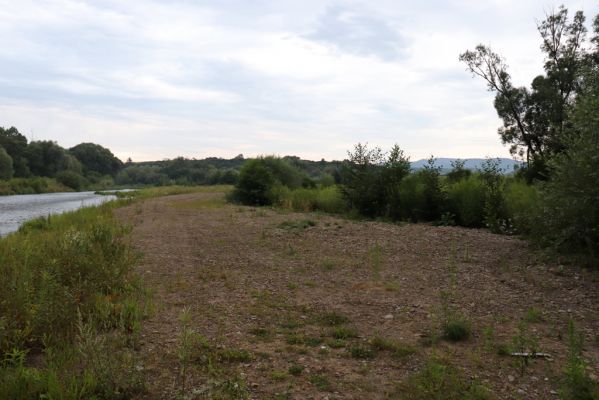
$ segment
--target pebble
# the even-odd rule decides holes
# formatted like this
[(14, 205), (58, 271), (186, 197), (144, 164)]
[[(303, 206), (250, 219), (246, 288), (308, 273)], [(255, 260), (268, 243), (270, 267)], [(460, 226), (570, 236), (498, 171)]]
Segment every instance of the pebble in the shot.
[(508, 375), (508, 381), (510, 382), (514, 382), (515, 379), (514, 376), (510, 375)]
[(388, 314), (384, 316), (384, 319), (390, 320), (388, 319), (393, 319), (393, 315), (392, 314)]

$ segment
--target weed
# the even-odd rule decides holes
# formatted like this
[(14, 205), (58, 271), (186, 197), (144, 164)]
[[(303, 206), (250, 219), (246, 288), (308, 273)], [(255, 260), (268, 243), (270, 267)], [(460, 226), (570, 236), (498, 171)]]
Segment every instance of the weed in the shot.
[(338, 339), (344, 339), (357, 338), (358, 334), (356, 330), (351, 328), (345, 327), (339, 327), (334, 329), (333, 329), (330, 334), (333, 338)]
[(493, 397), (489, 390), (477, 382), (469, 380), (462, 376), (456, 368), (446, 364), (435, 361), (429, 361), (423, 369), (398, 385), (395, 392), (389, 397), (416, 400), (424, 400), (433, 399), (456, 400), (468, 399), (475, 400), (491, 400)]
[(315, 386), (318, 390), (323, 391), (330, 391), (332, 390), (332, 386), (330, 382), (327, 377), (323, 374), (313, 374), (308, 378), (309, 382)]
[(400, 284), (397, 282), (392, 281), (390, 282), (386, 282), (384, 286), (386, 291), (393, 292), (398, 292), (400, 289)]
[(389, 339), (379, 337), (375, 337), (370, 343), (373, 349), (380, 351), (389, 351), (395, 357), (400, 358), (405, 357), (412, 354), (416, 352), (416, 351), (412, 346)]
[(322, 262), (322, 269), (328, 271), (330, 271), (334, 269), (334, 263), (332, 260), (328, 259), (327, 259)]
[[(528, 330), (528, 324), (523, 319), (518, 325), (518, 333), (513, 337), (512, 342), (512, 352), (527, 353), (534, 354), (538, 352), (538, 342), (536, 338), (529, 335)], [(524, 375), (525, 369), (529, 365), (530, 361), (530, 357), (517, 357), (517, 362), (519, 366), (521, 375)]]
[(455, 317), (445, 320), (442, 327), (443, 331), (443, 337), (448, 340), (453, 341), (460, 341), (467, 340), (471, 334), (471, 330), (470, 323), (465, 317), (461, 316), (453, 316)]
[(342, 325), (349, 322), (349, 318), (335, 311), (327, 312), (321, 314), (317, 316), (316, 322), (322, 325), (327, 326), (337, 326)]
[(362, 359), (373, 359), (376, 355), (376, 350), (370, 346), (361, 344), (351, 346), (348, 350), (350, 354), (353, 358)]
[(523, 319), (526, 323), (537, 323), (542, 321), (543, 317), (542, 312), (538, 309), (533, 307), (528, 309)]
[(586, 368), (586, 364), (582, 357), (582, 335), (576, 331), (573, 321), (571, 319), (568, 324), (568, 341), (569, 355), (567, 364), (564, 370), (564, 375), (562, 379), (560, 391), (561, 398), (565, 400), (591, 400), (599, 398), (599, 384), (593, 381), (589, 376)]
[(301, 374), (305, 368), (303, 366), (296, 364), (292, 364), (289, 368), (288, 370), (289, 374), (296, 376), (302, 375)]
[(471, 334), (471, 326), (470, 322), (467, 318), (457, 311), (456, 311), (451, 303), (452, 292), (441, 292), (441, 333), (443, 338), (452, 341), (460, 341), (467, 340)]
[(337, 349), (345, 347), (346, 345), (347, 344), (345, 340), (339, 339), (330, 339), (326, 341), (326, 345), (333, 349)]
[(252, 355), (249, 351), (242, 349), (219, 349), (216, 354), (219, 361), (224, 362), (235, 363), (248, 362), (252, 360)]
[(381, 273), (383, 266), (383, 262), (382, 249), (378, 242), (374, 246), (369, 249), (368, 253), (369, 263), (373, 274), (373, 278), (376, 282), (381, 279)]
[(272, 371), (270, 374), (270, 378), (274, 381), (281, 381), (287, 379), (289, 376), (288, 372), (284, 371)]
[(257, 337), (262, 339), (266, 339), (270, 337), (271, 335), (270, 331), (268, 329), (262, 328), (254, 328), (250, 330), (249, 333), (256, 336)]
[(298, 233), (308, 228), (316, 226), (316, 222), (312, 220), (297, 220), (295, 221), (285, 221), (278, 225), (279, 228), (285, 230), (296, 233)]

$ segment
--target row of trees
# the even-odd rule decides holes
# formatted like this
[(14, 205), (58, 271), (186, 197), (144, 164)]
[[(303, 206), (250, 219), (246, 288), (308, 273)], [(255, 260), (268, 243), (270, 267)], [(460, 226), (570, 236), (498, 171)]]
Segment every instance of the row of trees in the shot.
[(63, 148), (53, 141), (28, 141), (26, 137), (13, 127), (6, 129), (0, 127), (0, 179), (7, 180), (15, 177), (20, 178), (41, 177), (54, 178), (65, 185), (74, 189), (78, 189), (87, 183), (96, 183), (104, 177), (112, 178), (123, 166), (122, 162), (107, 149), (99, 145), (91, 143), (82, 143), (68, 150)]

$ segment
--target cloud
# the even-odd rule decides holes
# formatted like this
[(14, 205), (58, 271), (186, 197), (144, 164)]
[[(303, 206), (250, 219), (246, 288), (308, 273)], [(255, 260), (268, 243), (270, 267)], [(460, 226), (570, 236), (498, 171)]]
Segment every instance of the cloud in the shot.
[(366, 14), (362, 9), (356, 10), (340, 5), (335, 5), (328, 8), (324, 14), (319, 20), (315, 31), (307, 35), (307, 38), (334, 46), (340, 50), (363, 56), (374, 56), (386, 61), (394, 61), (404, 57), (407, 45), (406, 40), (393, 28), (389, 22), (376, 16)]
[[(495, 130), (500, 124), (492, 105), (493, 96), (480, 81), (472, 78), (458, 60), (458, 54), (480, 42), (491, 44), (508, 59), (516, 83), (527, 84), (543, 65), (534, 20), (543, 16), (543, 2), (454, 0), (412, 3), (399, 6), (396, 0), (368, 2), (361, 0), (305, 0), (301, 2), (265, 0), (145, 1), (0, 0), (0, 126), (12, 125), (41, 139), (53, 139), (68, 147), (84, 141), (95, 141), (111, 148), (120, 156), (140, 160), (181, 155), (191, 157), (253, 155), (265, 153), (292, 154), (313, 159), (339, 159), (357, 141), (388, 147), (397, 141), (414, 159), (430, 155), (467, 157), (508, 155)], [(592, 14), (591, 0), (572, 0), (566, 5), (576, 10), (581, 2)]]

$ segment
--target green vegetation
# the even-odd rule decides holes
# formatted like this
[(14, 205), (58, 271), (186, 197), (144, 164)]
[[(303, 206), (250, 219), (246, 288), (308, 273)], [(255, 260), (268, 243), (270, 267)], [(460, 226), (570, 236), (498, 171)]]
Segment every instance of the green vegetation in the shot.
[(393, 357), (400, 358), (405, 357), (412, 354), (417, 351), (412, 346), (399, 342), (393, 340), (380, 337), (376, 337), (371, 340), (371, 344), (372, 348), (378, 351), (386, 351), (390, 352)]
[[(133, 351), (137, 344), (141, 320), (146, 313), (146, 299), (133, 268), (138, 258), (126, 239), (127, 229), (119, 225), (112, 216), (113, 203), (71, 213), (34, 220), (24, 225), (18, 232), (0, 240), (0, 353), (3, 360), (0, 366), (0, 398), (125, 398), (143, 390), (143, 383), (139, 374), (139, 363)], [(32, 357), (38, 360), (33, 367), (29, 361)]]
[[(513, 87), (502, 58), (483, 45), (460, 56), (472, 73), (486, 79), (491, 90), (496, 92), (495, 106), (504, 123), (500, 133), (503, 142), (511, 144), (512, 154), (526, 157), (527, 163), (512, 176), (504, 176), (496, 160), (488, 159), (477, 172), (466, 170), (463, 161), (453, 162), (453, 169), (443, 177), (432, 156), (422, 170), (411, 171), (409, 160), (397, 144), (387, 154), (379, 148), (357, 143), (333, 175), (318, 179), (310, 178), (305, 171), (287, 159), (264, 157), (246, 162), (231, 198), (244, 204), (259, 205), (272, 205), (296, 211), (320, 211), (393, 221), (433, 222), (442, 225), (458, 225), (475, 228), (485, 227), (496, 233), (525, 235), (540, 245), (566, 253), (579, 253), (592, 264), (599, 258), (599, 192), (599, 160), (594, 153), (599, 146), (599, 123), (595, 114), (599, 104), (599, 23), (595, 20), (591, 52), (582, 46), (585, 32), (583, 14), (579, 11), (570, 23), (566, 9), (562, 7), (539, 24), (546, 59), (545, 74), (534, 79), (531, 89)], [(564, 37), (555, 37), (563, 31)]]
[(573, 321), (570, 320), (568, 326), (568, 341), (570, 353), (568, 358), (568, 362), (564, 372), (560, 393), (562, 400), (590, 400), (599, 398), (599, 384), (590, 378), (586, 368), (586, 364), (581, 356), (582, 350), (582, 335), (576, 331)]
[(422, 370), (413, 375), (407, 380), (398, 385), (394, 393), (389, 397), (394, 399), (417, 400), (439, 399), (452, 400), (461, 400), (465, 399), (474, 400), (485, 400), (494, 398), (488, 390), (476, 381), (471, 381), (467, 378), (462, 376), (457, 368), (442, 362), (432, 360), (427, 363)]

